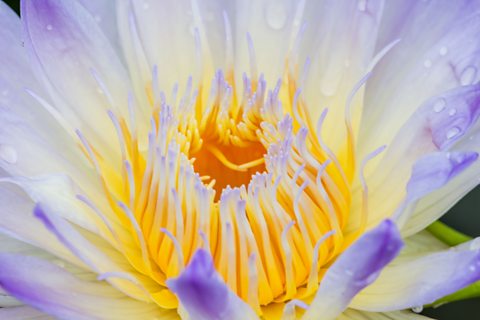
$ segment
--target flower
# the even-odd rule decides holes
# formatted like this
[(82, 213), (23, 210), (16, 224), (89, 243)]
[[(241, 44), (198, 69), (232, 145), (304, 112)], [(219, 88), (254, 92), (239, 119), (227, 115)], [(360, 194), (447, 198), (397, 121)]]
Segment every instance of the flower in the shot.
[(404, 310), (421, 308), (480, 279), (478, 241), (473, 240), (452, 249), (424, 229), (478, 183), (478, 118), (480, 107), (478, 41), (480, 4), (475, 1), (306, 1), (218, 1), (131, 1), (23, 0), (20, 19), (2, 3), (0, 7), (0, 43), (1, 47), (0, 108), (0, 254), (1, 318), (20, 319), (46, 314), (62, 319), (290, 319), (402, 319), (425, 318)]

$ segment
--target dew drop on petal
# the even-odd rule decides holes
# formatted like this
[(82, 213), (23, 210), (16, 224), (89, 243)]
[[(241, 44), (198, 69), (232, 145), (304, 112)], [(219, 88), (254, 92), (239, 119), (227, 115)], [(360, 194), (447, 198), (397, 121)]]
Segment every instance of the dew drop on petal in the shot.
[(434, 103), (433, 110), (438, 113), (444, 110), (446, 106), (446, 102), (445, 99), (441, 98)]
[(454, 128), (450, 128), (446, 133), (446, 138), (449, 139), (453, 138), (454, 137), (460, 133), (460, 129), (457, 127), (452, 127)]
[(100, 23), (102, 20), (101, 16), (99, 15), (95, 15), (94, 18), (97, 23)]
[(460, 80), (461, 85), (465, 86), (468, 85), (472, 85), (475, 80), (477, 74), (477, 70), (474, 66), (470, 66), (466, 68), (465, 68), (463, 72), (461, 73)]
[(416, 307), (412, 307), (412, 311), (416, 313), (419, 313), (423, 311), (423, 306), (414, 306)]
[(0, 158), (6, 162), (11, 164), (15, 164), (17, 162), (18, 158), (17, 152), (16, 151), (12, 146), (6, 145), (0, 145)]
[(439, 53), (441, 56), (445, 56), (448, 52), (448, 48), (445, 46), (443, 46), (439, 49)]
[(7, 89), (5, 89), (1, 91), (1, 95), (5, 97), (8, 96), (9, 92)]
[(424, 65), (426, 68), (430, 68), (432, 65), (432, 61), (430, 59), (426, 59), (424, 62)]
[(366, 11), (367, 7), (367, 0), (359, 0), (357, 6), (358, 10), (363, 12)]
[(450, 109), (448, 113), (450, 116), (454, 116), (457, 112), (458, 111), (454, 108)]
[(47, 24), (49, 25), (46, 25), (46, 29), (49, 31), (53, 30), (53, 26), (51, 24)]
[(284, 27), (287, 20), (288, 11), (286, 5), (283, 1), (272, 1), (265, 7), (265, 17), (268, 24), (271, 28), (275, 30), (279, 30)]
[(469, 268), (469, 269), (471, 272), (475, 272), (476, 271), (476, 267), (473, 265), (472, 264)]
[(145, 10), (149, 9), (150, 5), (149, 5), (148, 1), (144, 1), (143, 5), (143, 9)]

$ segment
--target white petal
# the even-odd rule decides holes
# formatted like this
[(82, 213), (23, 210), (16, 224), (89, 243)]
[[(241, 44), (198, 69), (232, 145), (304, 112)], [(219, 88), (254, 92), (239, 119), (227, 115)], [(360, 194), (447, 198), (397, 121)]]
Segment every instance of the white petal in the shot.
[(145, 319), (174, 319), (178, 318), (174, 311), (164, 311), (154, 304), (149, 304), (134, 300), (124, 296), (108, 285), (97, 281), (81, 281), (59, 267), (40, 259), (19, 255), (0, 253), (0, 281), (5, 289), (22, 301), (60, 319), (84, 320), (91, 319), (130, 319), (134, 317)]
[(344, 252), (339, 257), (327, 271), (321, 282), (318, 290), (310, 306), (302, 319), (307, 320), (317, 319), (320, 314), (324, 320), (334, 319), (346, 309), (352, 299), (361, 290), (375, 281), (382, 270), (399, 252), (403, 244), (396, 226), (391, 221), (386, 220), (374, 229), (366, 233), (355, 242)]
[(22, 2), (21, 14), (27, 35), (25, 45), (29, 50), (36, 73), (48, 90), (57, 109), (69, 123), (77, 129), (82, 130), (88, 139), (93, 139), (96, 145), (101, 144), (102, 151), (118, 152), (115, 148), (116, 137), (114, 128), (107, 114), (107, 109), (111, 109), (126, 117), (128, 113), (127, 108), (129, 85), (129, 78), (120, 60), (90, 13), (81, 5), (75, 1), (37, 1), (27, 0)]
[(438, 299), (459, 290), (468, 285), (480, 279), (480, 253), (474, 245), (472, 250), (467, 246), (453, 250), (443, 251), (425, 255), (418, 258), (406, 259), (386, 267), (376, 281), (357, 295), (350, 305), (351, 308), (372, 311), (387, 311), (412, 308), (432, 303)]

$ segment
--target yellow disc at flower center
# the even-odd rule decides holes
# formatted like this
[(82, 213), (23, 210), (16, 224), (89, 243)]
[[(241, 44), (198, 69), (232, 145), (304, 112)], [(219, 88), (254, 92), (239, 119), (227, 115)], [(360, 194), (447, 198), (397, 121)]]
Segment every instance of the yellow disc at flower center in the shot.
[(344, 249), (343, 229), (350, 203), (349, 187), (338, 161), (331, 161), (331, 151), (323, 149), (302, 103), (296, 101), (295, 82), (288, 79), (268, 91), (265, 81), (245, 79), (244, 93), (238, 92), (233, 84), (218, 71), (209, 90), (211, 97), (207, 98), (198, 93), (184, 96), (178, 105), (166, 103), (150, 85), (147, 89), (152, 115), (147, 151), (139, 150), (137, 132), (128, 126), (126, 120), (112, 116), (122, 147), (123, 166), (118, 173), (113, 163), (98, 155), (98, 151), (84, 142), (84, 151), (100, 173), (109, 203), (121, 226), (120, 249), (136, 270), (154, 282), (147, 285), (152, 299), (162, 307), (175, 308), (178, 302), (165, 283), (168, 279), (179, 275), (199, 248), (205, 248), (211, 253), (216, 269), (229, 287), (261, 314), (263, 306), (276, 302), (284, 303), (294, 298), (301, 299), (312, 295), (318, 287), (325, 266)]

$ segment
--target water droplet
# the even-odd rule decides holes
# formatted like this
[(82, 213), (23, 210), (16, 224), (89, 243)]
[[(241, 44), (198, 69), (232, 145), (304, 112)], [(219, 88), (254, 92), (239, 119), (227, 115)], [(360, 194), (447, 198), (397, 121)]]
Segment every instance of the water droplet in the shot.
[(146, 1), (144, 1), (143, 6), (144, 11), (145, 10), (149, 9), (150, 6), (148, 2)]
[(366, 11), (367, 7), (367, 0), (359, 0), (357, 6), (358, 10), (363, 12)]
[(416, 313), (419, 313), (423, 311), (423, 306), (414, 306), (416, 307), (412, 307), (412, 311)]
[(448, 52), (448, 48), (445, 46), (443, 46), (439, 49), (439, 53), (441, 56), (445, 56)]
[(457, 127), (452, 127), (454, 128), (450, 128), (446, 133), (446, 138), (449, 139), (453, 138), (454, 137), (460, 133), (460, 129)]
[(445, 155), (447, 159), (450, 159), (451, 157), (451, 153), (449, 152), (448, 151)]
[(0, 145), (0, 158), (8, 163), (13, 164), (15, 164), (16, 163), (18, 159), (18, 155), (16, 151), (12, 146), (6, 145)]
[(348, 68), (351, 64), (350, 60), (348, 59), (347, 58), (344, 62), (345, 67), (347, 67)]
[(457, 112), (458, 111), (454, 108), (450, 109), (448, 113), (450, 116), (454, 116)]
[(475, 272), (476, 271), (476, 267), (473, 265), (472, 264), (469, 268), (469, 269), (471, 272)]
[(426, 59), (424, 62), (424, 65), (426, 68), (430, 68), (432, 65), (432, 61), (430, 59)]
[(2, 90), (1, 94), (5, 97), (8, 96), (9, 92), (7, 89), (3, 89), (5, 90)]
[(99, 15), (95, 15), (94, 18), (97, 23), (100, 23), (102, 20), (101, 16)]
[(268, 24), (272, 29), (279, 30), (284, 27), (287, 20), (288, 11), (285, 2), (275, 1), (271, 1), (269, 5), (266, 6), (265, 13), (266, 20)]
[(465, 68), (460, 77), (460, 81), (461, 85), (465, 85), (464, 86), (473, 84), (473, 83), (475, 80), (477, 74), (477, 70), (474, 66), (470, 66), (466, 68)]
[(446, 106), (446, 102), (445, 99), (441, 98), (434, 103), (433, 110), (438, 113), (444, 110)]
[(347, 276), (352, 276), (353, 275), (353, 271), (349, 269), (346, 269), (345, 272), (345, 274), (349, 275)]
[(53, 26), (50, 24), (49, 23), (46, 27), (47, 30), (49, 31), (53, 30)]

